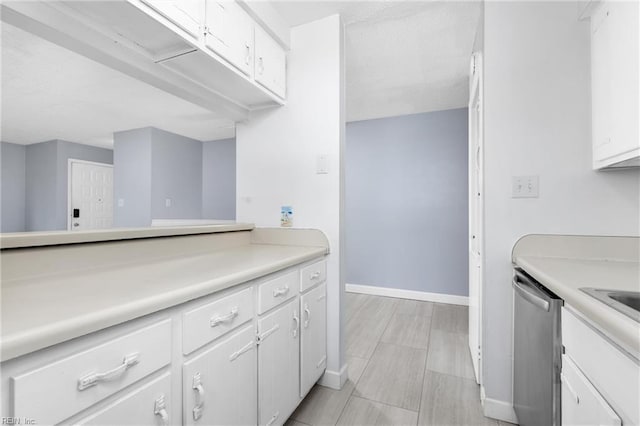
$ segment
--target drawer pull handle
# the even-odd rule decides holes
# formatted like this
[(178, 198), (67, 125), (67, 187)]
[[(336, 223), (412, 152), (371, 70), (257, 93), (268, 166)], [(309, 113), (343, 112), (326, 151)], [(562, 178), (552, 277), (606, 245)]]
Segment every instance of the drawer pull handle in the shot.
[(279, 416), (279, 411), (275, 412), (271, 419), (267, 422), (266, 426), (269, 426), (273, 424)]
[(195, 405), (193, 409), (193, 417), (196, 421), (201, 418), (203, 409), (205, 392), (202, 384), (201, 377), (201, 373), (197, 373), (193, 376), (193, 380), (192, 387), (196, 393)]
[(102, 381), (107, 381), (116, 379), (131, 367), (135, 365), (139, 362), (139, 353), (134, 353), (125, 357), (122, 364), (113, 369), (103, 373), (90, 373), (82, 377), (78, 381), (78, 390), (82, 391), (97, 384)]
[(298, 318), (297, 311), (294, 311), (293, 316), (293, 321), (295, 322), (295, 326), (292, 332), (293, 338), (296, 338), (298, 334), (298, 331), (300, 323), (300, 319)]
[(255, 341), (253, 339), (252, 341), (246, 344), (245, 346), (238, 350), (232, 353), (229, 358), (230, 361), (233, 361), (243, 354), (247, 352), (252, 349), (255, 345)]
[(154, 410), (154, 414), (160, 416), (162, 424), (164, 426), (168, 425), (168, 414), (166, 409), (165, 398), (165, 397), (166, 396), (162, 395), (155, 400)]
[(210, 320), (210, 325), (211, 327), (215, 327), (221, 324), (233, 321), (238, 315), (238, 307), (236, 306), (232, 308), (231, 307), (230, 313), (226, 315), (214, 317), (213, 316)]
[(315, 280), (319, 278), (321, 274), (319, 271), (314, 272), (310, 277), (310, 280)]
[(257, 343), (258, 345), (264, 342), (267, 338), (278, 330), (279, 330), (280, 326), (279, 324), (275, 324), (272, 328), (257, 336)]
[(286, 295), (289, 291), (289, 287), (287, 286), (286, 286), (273, 290), (273, 297), (278, 297)]
[(571, 394), (571, 395), (575, 401), (576, 404), (580, 404), (580, 400), (578, 395), (575, 391), (566, 377), (562, 372), (560, 375), (561, 376), (561, 380), (567, 387), (567, 388)]
[(305, 315), (306, 313), (306, 318), (304, 322), (304, 327), (307, 328), (309, 324), (311, 317), (310, 311), (308, 305), (309, 304), (305, 304), (304, 309)]

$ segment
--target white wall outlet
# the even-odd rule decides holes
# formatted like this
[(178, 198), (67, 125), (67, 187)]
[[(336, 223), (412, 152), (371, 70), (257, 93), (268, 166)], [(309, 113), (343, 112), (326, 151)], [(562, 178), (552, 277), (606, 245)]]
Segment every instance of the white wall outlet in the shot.
[(125, 200), (123, 198), (119, 198), (117, 201), (118, 208), (119, 207), (124, 207), (125, 204)]
[(328, 155), (324, 154), (321, 154), (316, 157), (316, 174), (329, 174)]
[(539, 176), (512, 176), (512, 198), (539, 198)]
[(166, 198), (165, 201), (165, 207), (171, 207), (172, 203), (172, 199), (168, 198)]

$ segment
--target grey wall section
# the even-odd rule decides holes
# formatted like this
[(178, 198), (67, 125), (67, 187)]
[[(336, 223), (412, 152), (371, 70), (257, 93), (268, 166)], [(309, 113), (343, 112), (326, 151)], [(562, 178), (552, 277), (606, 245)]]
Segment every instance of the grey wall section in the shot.
[(203, 143), (202, 166), (203, 177), (202, 190), (202, 219), (221, 219), (234, 220), (236, 216), (236, 144), (234, 138)]
[[(151, 132), (152, 152), (151, 177), (152, 181), (151, 194), (151, 219), (200, 219), (202, 215), (202, 142), (158, 129), (152, 127)], [(167, 207), (165, 203), (167, 199), (171, 199), (171, 206)]]
[(57, 187), (56, 183), (57, 175), (57, 141), (53, 140), (26, 146), (26, 192), (25, 210), (26, 214), (26, 231), (32, 231), (57, 230)]
[(346, 130), (345, 194), (347, 281), (349, 283), (454, 295), (468, 295), (468, 170), (468, 135), (467, 108), (348, 123)]
[(109, 164), (113, 164), (113, 150), (109, 149), (85, 145), (61, 140), (57, 140), (57, 208), (56, 229), (67, 229), (68, 201), (68, 159), (74, 159)]
[(151, 128), (145, 128), (114, 133), (114, 227), (143, 227), (150, 226), (151, 220), (151, 163), (152, 159), (151, 140)]
[(26, 198), (25, 193), (26, 183), (25, 162), (26, 146), (4, 142), (0, 142), (1, 169), (0, 184), (0, 202), (1, 206), (0, 227), (0, 232), (23, 232), (26, 230), (25, 223), (25, 206)]

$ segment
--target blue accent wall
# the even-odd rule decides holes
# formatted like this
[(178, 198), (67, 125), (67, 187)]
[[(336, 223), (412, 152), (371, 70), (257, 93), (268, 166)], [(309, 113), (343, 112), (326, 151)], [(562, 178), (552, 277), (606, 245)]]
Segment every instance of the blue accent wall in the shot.
[(1, 141), (0, 146), (1, 167), (0, 184), (0, 203), (1, 207), (0, 218), (0, 232), (21, 232), (25, 231), (25, 201), (26, 203), (25, 191), (26, 179), (25, 164), (26, 146)]
[(114, 133), (114, 227), (146, 227), (151, 225), (151, 127)]
[[(194, 139), (161, 130), (153, 127), (151, 133), (152, 153), (151, 176), (151, 219), (202, 219), (202, 155), (203, 151), (202, 142)], [(171, 199), (171, 206), (166, 206), (166, 199)]]
[(467, 108), (347, 123), (346, 130), (345, 179), (346, 255), (347, 283), (464, 296), (468, 296), (468, 127)]
[(203, 143), (202, 169), (203, 175), (202, 189), (203, 193), (202, 198), (202, 219), (217, 219), (234, 220), (236, 216), (236, 142), (234, 138)]

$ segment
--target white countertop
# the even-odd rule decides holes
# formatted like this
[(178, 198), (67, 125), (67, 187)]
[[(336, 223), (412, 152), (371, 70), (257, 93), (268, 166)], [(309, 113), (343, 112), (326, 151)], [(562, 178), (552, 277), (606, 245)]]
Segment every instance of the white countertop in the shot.
[(327, 248), (283, 245), (250, 244), (202, 254), (183, 256), (115, 268), (105, 267), (74, 273), (24, 279), (3, 280), (1, 304), (1, 359), (6, 360), (188, 301), (327, 254)]
[(577, 310), (605, 334), (637, 357), (640, 355), (640, 323), (639, 323), (580, 290), (582, 287), (620, 290), (627, 291), (640, 291), (640, 263), (634, 253), (621, 260), (608, 258), (595, 252), (585, 253), (585, 258), (573, 257), (562, 257), (560, 253), (553, 253), (553, 256), (542, 256), (537, 250), (529, 250), (529, 253), (519, 253), (514, 249), (513, 262), (564, 300), (566, 304)]

